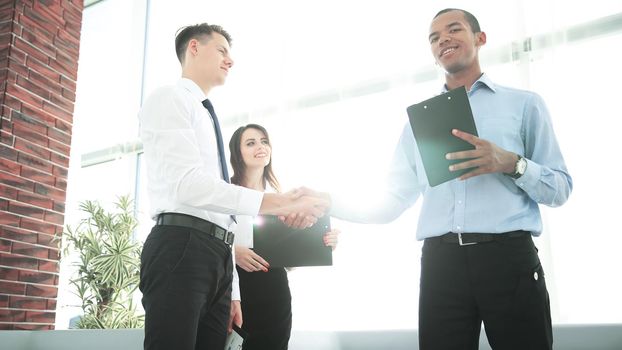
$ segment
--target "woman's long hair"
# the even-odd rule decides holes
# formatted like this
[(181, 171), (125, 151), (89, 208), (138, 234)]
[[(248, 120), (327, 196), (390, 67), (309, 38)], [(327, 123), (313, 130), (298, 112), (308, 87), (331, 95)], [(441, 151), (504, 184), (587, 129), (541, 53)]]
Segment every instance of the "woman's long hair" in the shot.
[[(270, 139), (267, 131), (264, 127), (257, 124), (248, 124), (237, 129), (233, 134), (229, 142), (230, 156), (230, 162), (233, 169), (233, 174), (231, 178), (231, 184), (242, 185), (242, 182), (246, 175), (246, 167), (241, 152), (241, 143), (242, 135), (247, 129), (252, 128), (257, 130), (263, 133), (268, 141), (268, 143), (271, 147)], [(270, 161), (264, 168), (263, 177), (263, 185), (265, 189), (267, 182), (275, 191), (280, 192), (280, 185), (272, 169), (272, 155)]]

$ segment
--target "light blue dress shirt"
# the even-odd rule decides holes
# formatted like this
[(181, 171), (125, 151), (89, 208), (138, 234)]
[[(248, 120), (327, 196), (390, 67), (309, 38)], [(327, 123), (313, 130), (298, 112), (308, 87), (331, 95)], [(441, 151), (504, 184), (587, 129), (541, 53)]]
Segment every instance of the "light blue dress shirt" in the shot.
[(394, 219), (411, 206), (423, 194), (423, 201), (417, 231), (417, 239), (421, 240), (450, 232), (461, 233), (500, 233), (517, 230), (529, 231), (537, 237), (542, 232), (542, 223), (538, 204), (554, 207), (562, 205), (568, 198), (572, 189), (572, 180), (568, 172), (553, 130), (549, 113), (541, 97), (532, 92), (496, 85), (484, 73), (473, 85), (468, 94), (479, 136), (506, 150), (524, 156), (528, 162), (526, 173), (517, 180), (501, 173), (486, 174), (463, 180), (456, 179), (434, 187), (429, 186), (411, 127), (408, 123), (404, 128), (393, 158), (388, 176), (387, 190), (381, 204), (376, 203), (374, 211), (355, 212), (345, 207), (347, 203), (334, 200), (333, 212), (335, 216), (354, 221), (370, 223), (384, 223)]

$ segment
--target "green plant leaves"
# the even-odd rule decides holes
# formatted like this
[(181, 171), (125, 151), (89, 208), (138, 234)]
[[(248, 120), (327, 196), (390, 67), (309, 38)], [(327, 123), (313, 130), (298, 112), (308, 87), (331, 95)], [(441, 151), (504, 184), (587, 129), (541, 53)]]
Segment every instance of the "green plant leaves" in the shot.
[(82, 301), (83, 316), (77, 324), (77, 328), (141, 328), (144, 324), (144, 315), (138, 315), (132, 301), (132, 293), (137, 289), (139, 281), (141, 244), (133, 240), (132, 235), (138, 223), (133, 215), (133, 203), (128, 196), (121, 196), (115, 204), (115, 212), (108, 212), (96, 201), (85, 201), (80, 204), (80, 210), (88, 214), (74, 229), (68, 224), (63, 235), (63, 257), (67, 258), (72, 253), (77, 254), (78, 260), (74, 263), (77, 268), (76, 276), (69, 282), (73, 287), (73, 291)]

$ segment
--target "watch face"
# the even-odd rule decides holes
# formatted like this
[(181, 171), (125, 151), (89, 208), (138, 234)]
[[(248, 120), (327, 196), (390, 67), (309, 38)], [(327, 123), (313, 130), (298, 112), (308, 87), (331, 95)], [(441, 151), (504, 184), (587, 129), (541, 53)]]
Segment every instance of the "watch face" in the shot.
[(527, 165), (527, 163), (525, 159), (521, 157), (521, 158), (517, 163), (517, 167), (516, 172), (521, 175), (522, 175), (525, 173)]

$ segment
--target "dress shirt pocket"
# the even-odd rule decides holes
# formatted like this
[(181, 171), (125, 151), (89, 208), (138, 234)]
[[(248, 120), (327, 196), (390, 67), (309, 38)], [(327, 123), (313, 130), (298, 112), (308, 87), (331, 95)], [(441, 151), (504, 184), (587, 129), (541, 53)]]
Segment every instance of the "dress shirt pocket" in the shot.
[(476, 122), (478, 133), (480, 138), (489, 141), (502, 148), (509, 151), (524, 155), (524, 138), (521, 132), (521, 118), (522, 117), (510, 114), (505, 115), (490, 115), (477, 118)]

